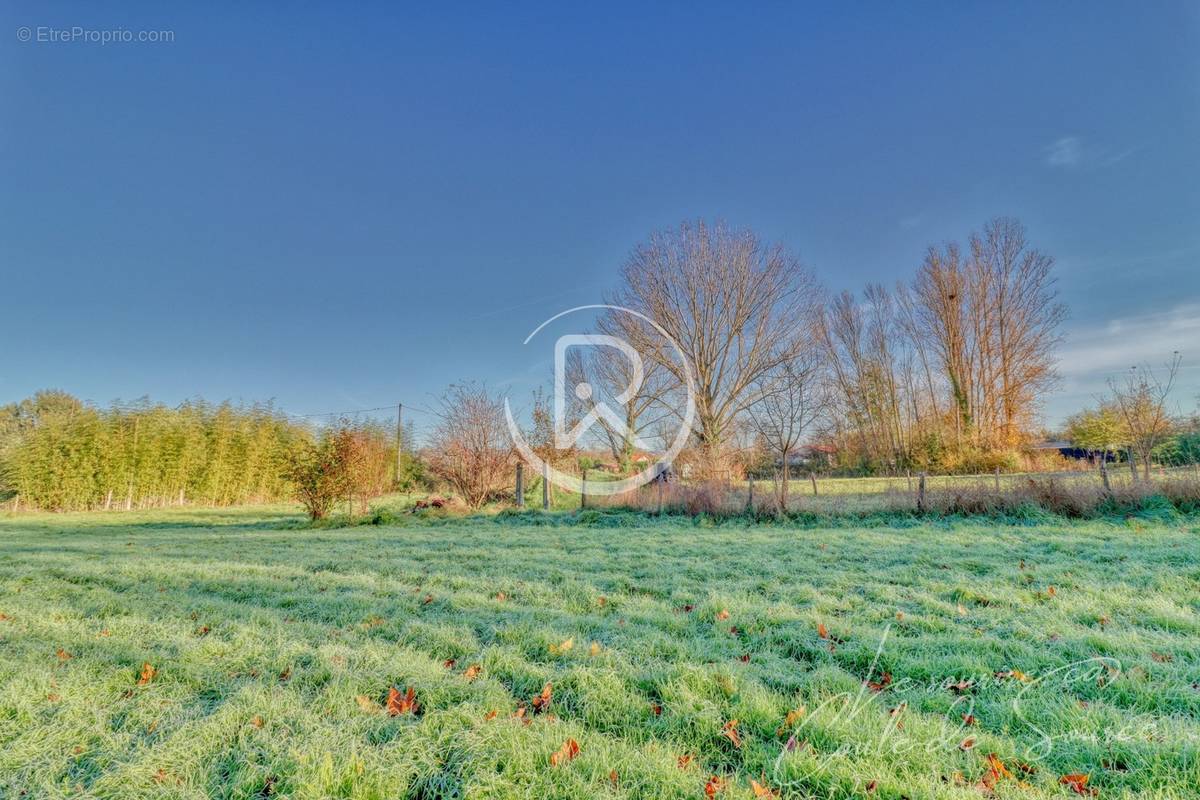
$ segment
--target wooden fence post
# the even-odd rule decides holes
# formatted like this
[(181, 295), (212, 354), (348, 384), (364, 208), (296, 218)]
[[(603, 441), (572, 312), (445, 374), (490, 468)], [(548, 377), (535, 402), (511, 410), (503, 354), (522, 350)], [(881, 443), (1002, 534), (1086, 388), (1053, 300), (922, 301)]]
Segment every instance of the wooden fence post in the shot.
[(814, 472), (810, 472), (810, 478), (812, 486), (813, 493), (814, 497), (818, 495), (818, 489), (817, 480)]
[(665, 475), (660, 470), (656, 478), (657, 488), (657, 502), (658, 508), (657, 513), (661, 516), (663, 512), (663, 495), (665, 479)]
[(542, 478), (542, 500), (543, 510), (549, 510), (550, 506), (549, 464), (543, 461)]
[(996, 465), (994, 476), (995, 487), (995, 491), (998, 495), (1001, 490), (1000, 471), (1000, 467)]
[(754, 504), (754, 477), (748, 477), (748, 493), (747, 512), (753, 512)]
[(524, 508), (525, 503), (524, 492), (523, 469), (523, 464), (518, 462), (516, 466), (516, 480), (515, 499), (517, 508)]
[(1100, 471), (1104, 490), (1104, 492), (1107, 496), (1112, 494), (1106, 459), (1101, 461)]
[(909, 492), (911, 492), (913, 487), (912, 486), (912, 477), (911, 470), (906, 470), (907, 486)]
[(1137, 481), (1137, 471), (1135, 457), (1134, 453), (1131, 447), (1128, 450), (1128, 457), (1132, 480), (1135, 484)]
[(587, 493), (587, 469), (582, 470), (581, 495), (581, 509), (586, 509)]
[(917, 505), (918, 513), (926, 513), (926, 474), (923, 472), (919, 474), (918, 486)]

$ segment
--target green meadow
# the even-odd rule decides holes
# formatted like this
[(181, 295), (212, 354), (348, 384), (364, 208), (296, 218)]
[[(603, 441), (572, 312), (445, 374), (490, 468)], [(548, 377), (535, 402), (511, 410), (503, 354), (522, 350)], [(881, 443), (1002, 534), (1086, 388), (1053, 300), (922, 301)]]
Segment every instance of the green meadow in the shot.
[(824, 526), (667, 518), (596, 511), (422, 520), (409, 516), (381, 526), (309, 529), (291, 508), (11, 516), (0, 520), (0, 797), (193, 798), (779, 798), (1066, 798), (1195, 798), (1200, 788), (1200, 519), (1189, 517), (1063, 521), (863, 519)]

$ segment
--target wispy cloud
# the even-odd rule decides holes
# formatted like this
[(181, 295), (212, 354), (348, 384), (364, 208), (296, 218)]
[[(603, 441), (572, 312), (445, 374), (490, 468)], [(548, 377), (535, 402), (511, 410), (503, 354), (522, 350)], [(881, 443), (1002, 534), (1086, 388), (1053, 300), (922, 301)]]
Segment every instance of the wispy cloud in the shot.
[(1081, 162), (1083, 157), (1081, 140), (1077, 137), (1067, 136), (1057, 140), (1045, 148), (1045, 159), (1047, 164), (1052, 167), (1069, 168), (1077, 167)]
[(1199, 353), (1193, 350), (1200, 341), (1200, 303), (1188, 303), (1161, 312), (1109, 320), (1101, 325), (1082, 328), (1074, 331), (1060, 353), (1059, 373), (1068, 380), (1084, 382), (1092, 378), (1100, 382), (1133, 366), (1145, 364), (1158, 365), (1168, 360), (1175, 351), (1183, 352), (1185, 363), (1196, 364)]
[(1068, 170), (1112, 166), (1124, 160), (1142, 149), (1141, 145), (1118, 150), (1085, 142), (1081, 137), (1071, 135), (1061, 137), (1043, 148), (1044, 161), (1049, 167)]

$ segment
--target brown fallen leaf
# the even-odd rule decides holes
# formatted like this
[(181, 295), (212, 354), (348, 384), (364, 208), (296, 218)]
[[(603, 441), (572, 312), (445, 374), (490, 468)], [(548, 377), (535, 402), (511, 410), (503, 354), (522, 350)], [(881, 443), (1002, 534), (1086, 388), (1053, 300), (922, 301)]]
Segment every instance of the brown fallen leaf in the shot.
[(741, 747), (741, 740), (737, 730), (739, 722), (737, 719), (731, 719), (722, 728), (721, 735), (728, 739), (736, 749)]
[(547, 682), (543, 687), (540, 693), (532, 699), (531, 704), (534, 712), (544, 712), (548, 709), (552, 699), (552, 684)]
[(609, 779), (610, 783), (614, 789), (619, 788), (619, 777), (618, 773), (615, 769), (610, 771), (609, 775)]
[(871, 681), (867, 681), (866, 684), (871, 690), (878, 693), (882, 691), (888, 687), (892, 681), (892, 676), (890, 672), (884, 672), (881, 676), (880, 680), (876, 682)]
[(722, 621), (727, 620), (730, 616), (730, 612), (726, 609), (722, 609), (716, 616), (717, 621)]
[(148, 662), (145, 662), (142, 667), (139, 678), (137, 682), (138, 685), (145, 685), (151, 682), (157, 675), (157, 671), (155, 667)]
[(965, 752), (970, 750), (974, 748), (975, 744), (975, 739), (972, 737), (967, 737), (960, 742), (959, 749)]
[(693, 757), (686, 753), (685, 755), (679, 756), (677, 760), (677, 765), (679, 769), (684, 770), (688, 768), (693, 761)]
[(568, 738), (557, 751), (550, 756), (550, 765), (555, 766), (568, 762), (576, 757), (580, 750), (578, 743), (572, 738)]
[(1164, 654), (1156, 652), (1152, 652), (1150, 655), (1155, 662), (1162, 663), (1169, 663), (1173, 661), (1173, 656), (1169, 654)]
[(818, 623), (817, 631), (819, 638), (824, 639), (828, 639), (829, 635), (828, 631), (824, 623)]
[(962, 715), (963, 725), (972, 726), (977, 724), (977, 718), (973, 715), (968, 713)]
[(1060, 784), (1066, 786), (1077, 794), (1089, 796), (1094, 796), (1098, 795), (1098, 790), (1087, 786), (1091, 775), (1080, 773), (1062, 775), (1059, 780)]
[(457, 664), (456, 659), (452, 658), (449, 658), (443, 661), (443, 667), (446, 669), (452, 669)]
[(724, 782), (720, 777), (714, 774), (707, 780), (704, 790), (705, 796), (710, 799), (715, 797), (717, 793), (721, 792), (724, 787)]
[(386, 706), (389, 715), (396, 716), (407, 714), (416, 714), (419, 708), (419, 704), (415, 698), (415, 690), (410, 685), (402, 695), (394, 686), (389, 688)]
[(549, 647), (549, 652), (556, 655), (568, 652), (573, 648), (574, 644), (573, 636), (556, 645), (552, 644)]
[(256, 715), (250, 720), (250, 725), (255, 728), (259, 729), (263, 727), (264, 722), (261, 716)]
[(589, 648), (589, 656), (593, 657), (597, 656), (601, 653), (602, 649), (601, 645), (597, 642), (593, 641)]
[(489, 721), (493, 719), (497, 716), (498, 712), (495, 708), (487, 712), (484, 717), (484, 721)]
[(65, 649), (59, 648), (56, 654), (59, 661), (64, 661), (64, 662), (73, 658), (72, 654), (66, 651)]
[(771, 789), (766, 785), (751, 778), (750, 785), (755, 798), (777, 798), (779, 793)]
[(477, 664), (470, 664), (463, 674), (464, 678), (468, 681), (472, 681), (477, 677), (478, 677), (481, 671), (481, 665)]

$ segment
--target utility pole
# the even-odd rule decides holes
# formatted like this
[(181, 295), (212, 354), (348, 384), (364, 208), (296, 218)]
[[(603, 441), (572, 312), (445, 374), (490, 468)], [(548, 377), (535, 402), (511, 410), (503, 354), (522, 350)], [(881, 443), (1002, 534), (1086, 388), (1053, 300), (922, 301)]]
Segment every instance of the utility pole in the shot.
[(398, 486), (400, 481), (402, 458), (403, 445), (402, 422), (402, 403), (398, 403), (397, 408), (396, 435), (396, 446), (397, 450), (395, 468), (395, 481)]

